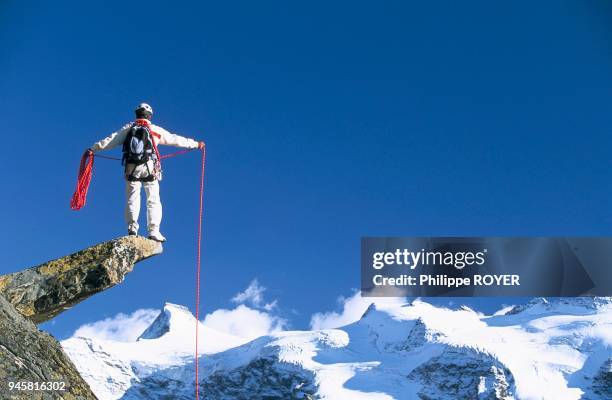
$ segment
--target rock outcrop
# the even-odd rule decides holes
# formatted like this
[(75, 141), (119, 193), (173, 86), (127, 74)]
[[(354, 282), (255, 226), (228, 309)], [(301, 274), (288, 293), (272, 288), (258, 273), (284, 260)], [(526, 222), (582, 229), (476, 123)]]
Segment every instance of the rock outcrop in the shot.
[[(48, 334), (38, 330), (35, 324), (46, 321), (92, 295), (122, 282), (127, 274), (132, 271), (134, 264), (162, 252), (160, 243), (140, 237), (128, 236), (102, 243), (65, 257), (54, 260), (32, 268), (0, 277), (0, 399), (42, 399), (88, 400), (96, 397), (56, 340)], [(15, 382), (27, 386), (15, 389)], [(55, 387), (45, 388), (50, 382), (55, 382)], [(63, 385), (64, 390), (56, 390), (58, 385)]]
[[(34, 323), (30, 321), (17, 312), (13, 306), (0, 295), (0, 399), (52, 399), (81, 400), (96, 399), (89, 386), (81, 377), (71, 361), (63, 351), (59, 343), (51, 336), (38, 330)], [(39, 385), (44, 383), (55, 382), (59, 385), (64, 385), (65, 390), (23, 391), (14, 389), (14, 383), (35, 383)], [(9, 386), (12, 382), (13, 387)]]
[[(612, 398), (612, 357), (609, 357), (599, 369), (596, 374), (592, 382), (591, 390), (595, 396), (601, 396), (601, 398)], [(585, 400), (589, 398), (585, 396)]]
[(44, 322), (92, 295), (109, 288), (123, 281), (126, 274), (132, 271), (134, 264), (161, 252), (163, 247), (157, 242), (139, 236), (127, 236), (99, 244), (73, 254), (25, 270), (0, 277), (0, 293), (23, 315), (36, 323)]
[(424, 400), (447, 399), (514, 400), (514, 378), (509, 369), (491, 355), (475, 349), (462, 347), (451, 347), (444, 350), (442, 354), (431, 359), (417, 367), (407, 376), (410, 379), (423, 385), (419, 393), (419, 398)]

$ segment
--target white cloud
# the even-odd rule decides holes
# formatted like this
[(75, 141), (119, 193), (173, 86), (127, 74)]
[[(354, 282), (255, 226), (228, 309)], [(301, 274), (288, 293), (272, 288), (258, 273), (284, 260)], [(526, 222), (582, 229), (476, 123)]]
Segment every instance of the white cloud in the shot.
[(233, 302), (239, 304), (243, 304), (248, 303), (256, 307), (260, 307), (264, 303), (263, 296), (263, 292), (267, 289), (264, 287), (259, 285), (258, 279), (254, 279), (244, 291), (237, 294), (230, 300)]
[(365, 312), (370, 304), (374, 303), (378, 305), (401, 305), (406, 302), (406, 298), (394, 297), (388, 297), (384, 298), (380, 297), (372, 298), (362, 297), (360, 292), (356, 291), (351, 297), (346, 298), (342, 296), (337, 300), (342, 310), (338, 312), (334, 311), (318, 313), (314, 314), (311, 318), (310, 325), (313, 330), (337, 328), (358, 321)]
[(160, 310), (146, 309), (140, 309), (130, 314), (120, 313), (113, 317), (104, 319), (96, 322), (83, 325), (74, 332), (73, 336), (78, 337), (126, 342), (135, 341), (138, 337), (153, 321), (159, 314)]
[(265, 287), (260, 285), (257, 279), (253, 279), (247, 288), (236, 295), (230, 300), (238, 305), (233, 310), (223, 309), (217, 310), (207, 315), (203, 322), (207, 326), (218, 331), (223, 332), (249, 340), (275, 332), (282, 330), (286, 327), (287, 321), (279, 317), (273, 313), (278, 307), (278, 301), (274, 300), (270, 302), (266, 302), (264, 298)]
[(263, 294), (266, 290), (265, 287), (260, 285), (257, 279), (253, 279), (249, 285), (244, 291), (237, 294), (230, 300), (237, 304), (247, 304), (253, 307), (258, 309), (262, 309), (269, 312), (277, 308), (278, 302), (277, 300), (274, 300), (269, 303), (265, 302)]
[(267, 312), (260, 311), (249, 307), (242, 303), (232, 310), (222, 309), (217, 310), (207, 315), (202, 323), (208, 327), (213, 329), (249, 340), (275, 332), (282, 330), (286, 325), (286, 321)]
[(269, 312), (277, 308), (277, 305), (278, 301), (276, 300), (273, 301), (269, 303), (266, 303), (263, 307), (263, 309)]

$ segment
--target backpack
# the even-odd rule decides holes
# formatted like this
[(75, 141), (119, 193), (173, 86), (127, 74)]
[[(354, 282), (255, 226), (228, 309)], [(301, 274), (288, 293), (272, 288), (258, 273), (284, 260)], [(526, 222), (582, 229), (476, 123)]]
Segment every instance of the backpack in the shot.
[(133, 164), (139, 165), (148, 162), (151, 158), (155, 159), (154, 147), (151, 136), (150, 128), (146, 125), (134, 124), (129, 130), (123, 144), (123, 150), (122, 165)]

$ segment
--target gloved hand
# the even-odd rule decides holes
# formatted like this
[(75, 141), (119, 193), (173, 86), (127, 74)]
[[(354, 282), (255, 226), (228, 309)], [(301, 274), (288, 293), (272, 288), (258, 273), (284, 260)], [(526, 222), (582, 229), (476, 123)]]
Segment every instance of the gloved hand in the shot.
[(87, 154), (91, 156), (94, 152), (93, 151), (91, 148), (88, 148), (86, 151)]
[(198, 149), (202, 150), (203, 149), (205, 148), (205, 143), (202, 141), (201, 140), (198, 144)]

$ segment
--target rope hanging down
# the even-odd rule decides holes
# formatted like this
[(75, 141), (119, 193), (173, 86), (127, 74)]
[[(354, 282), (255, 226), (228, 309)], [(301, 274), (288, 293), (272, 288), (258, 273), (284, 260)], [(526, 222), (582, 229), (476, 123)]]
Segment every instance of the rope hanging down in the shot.
[[(199, 324), (200, 302), (200, 285), (202, 228), (203, 220), (203, 206), (204, 184), (206, 153), (205, 148), (201, 151), (201, 165), (199, 203), (199, 211), (197, 241), (196, 278), (196, 299), (195, 312), (196, 321), (195, 332), (195, 399), (199, 400)], [(93, 173), (94, 157), (104, 158), (107, 159), (121, 161), (119, 158), (101, 155), (96, 155), (88, 149), (82, 156), (79, 169), (76, 188), (71, 200), (71, 208), (74, 210), (79, 210), (86, 204), (86, 197)], [(171, 158), (191, 151), (191, 149), (186, 149), (160, 156), (160, 159)]]
[(205, 148), (202, 149), (200, 183), (200, 195), (199, 212), (198, 229), (197, 252), (196, 281), (196, 298), (195, 315), (196, 319), (195, 340), (195, 396), (196, 400), (199, 400), (199, 382), (198, 373), (199, 369), (198, 350), (199, 324), (200, 290), (201, 251), (202, 232), (203, 212), (204, 179), (205, 173), (205, 165), (206, 153)]

